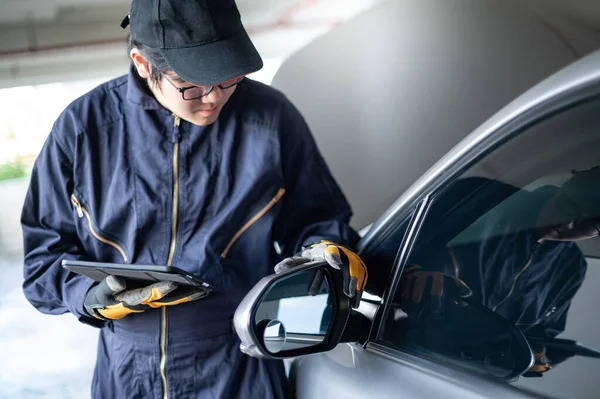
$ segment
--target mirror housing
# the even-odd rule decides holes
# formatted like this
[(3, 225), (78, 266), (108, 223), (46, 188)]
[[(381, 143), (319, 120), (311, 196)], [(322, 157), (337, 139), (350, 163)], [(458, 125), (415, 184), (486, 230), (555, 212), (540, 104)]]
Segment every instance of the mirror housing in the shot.
[(341, 290), (343, 279), (341, 272), (331, 268), (325, 261), (314, 261), (293, 268), (283, 273), (270, 275), (262, 279), (251, 289), (238, 306), (234, 315), (234, 327), (241, 341), (240, 348), (242, 352), (257, 358), (279, 359), (323, 352), (333, 349), (340, 341), (351, 310), (350, 299)]

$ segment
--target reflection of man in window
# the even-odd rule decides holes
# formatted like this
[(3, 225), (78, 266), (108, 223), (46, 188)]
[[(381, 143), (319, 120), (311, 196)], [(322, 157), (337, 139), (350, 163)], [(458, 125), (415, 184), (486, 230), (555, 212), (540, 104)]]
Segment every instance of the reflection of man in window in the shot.
[[(560, 188), (545, 186), (532, 192), (520, 191), (498, 182), (485, 182), (486, 187), (497, 187), (501, 197), (495, 203), (503, 202), (467, 228), (451, 240), (437, 241), (447, 243), (442, 251), (423, 251), (409, 262), (403, 277), (403, 296), (407, 309), (422, 309), (426, 302), (433, 312), (443, 312), (443, 306), (454, 303), (445, 297), (464, 291), (463, 282), (471, 289), (474, 300), (483, 304), (518, 326), (529, 340), (536, 355), (536, 364), (531, 370), (538, 372), (546, 371), (549, 367), (543, 347), (535, 343), (555, 337), (564, 330), (570, 303), (584, 279), (587, 263), (575, 241), (588, 239), (600, 235), (600, 167), (577, 173)], [(563, 355), (554, 358), (550, 352), (546, 356), (555, 363), (564, 359)], [(467, 187), (470, 183), (466, 179), (455, 184)], [(415, 302), (423, 302), (415, 307)]]

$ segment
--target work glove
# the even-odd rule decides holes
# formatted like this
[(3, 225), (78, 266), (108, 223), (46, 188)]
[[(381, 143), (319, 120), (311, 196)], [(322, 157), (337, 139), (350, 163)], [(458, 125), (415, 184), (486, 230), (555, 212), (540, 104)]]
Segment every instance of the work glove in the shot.
[[(364, 263), (356, 253), (345, 247), (330, 241), (323, 240), (319, 242), (309, 246), (293, 257), (287, 258), (282, 261), (275, 266), (275, 272), (280, 273), (295, 267), (312, 261), (323, 260), (327, 262), (331, 267), (342, 272), (343, 280), (343, 291), (345, 295), (352, 299), (352, 305), (355, 309), (359, 306), (362, 295), (367, 282), (368, 276), (367, 268)], [(319, 288), (323, 279), (322, 273), (318, 272), (311, 286), (311, 292)]]
[(449, 304), (462, 305), (459, 299), (468, 297), (472, 295), (471, 289), (460, 279), (435, 271), (427, 271), (416, 265), (410, 265), (405, 268), (400, 281), (401, 299), (401, 308), (411, 317), (418, 318), (422, 311), (428, 308), (431, 313), (437, 318), (444, 318), (444, 308)]
[(126, 280), (110, 275), (89, 290), (84, 300), (84, 308), (93, 317), (104, 320), (118, 320), (132, 313), (139, 313), (151, 308), (175, 305), (199, 299), (208, 294), (205, 290), (193, 287), (178, 287), (176, 283), (168, 281), (162, 281), (140, 288), (126, 290)]
[(546, 356), (546, 347), (542, 344), (533, 342), (529, 342), (534, 356), (534, 364), (522, 375), (525, 377), (542, 377), (542, 373), (546, 372), (552, 368), (551, 364), (549, 360)]

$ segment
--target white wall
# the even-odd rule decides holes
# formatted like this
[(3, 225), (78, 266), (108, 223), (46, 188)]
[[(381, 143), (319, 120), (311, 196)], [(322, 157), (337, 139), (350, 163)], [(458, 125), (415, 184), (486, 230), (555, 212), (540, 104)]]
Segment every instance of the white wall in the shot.
[(11, 179), (13, 180), (0, 181), (0, 259), (4, 258), (21, 257), (23, 253), (22, 240), (22, 235), (20, 223), (20, 216), (22, 207), (29, 181), (28, 179)]

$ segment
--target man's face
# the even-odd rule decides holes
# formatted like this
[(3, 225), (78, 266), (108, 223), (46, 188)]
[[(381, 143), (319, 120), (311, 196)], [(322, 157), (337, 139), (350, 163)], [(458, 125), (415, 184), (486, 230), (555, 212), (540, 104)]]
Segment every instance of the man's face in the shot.
[(573, 203), (567, 197), (557, 194), (549, 200), (542, 209), (538, 218), (537, 227), (538, 235), (542, 238), (552, 241), (577, 241), (597, 237), (600, 233), (596, 226), (599, 221), (594, 221), (582, 219), (575, 216), (569, 216), (577, 213)]
[[(216, 121), (222, 109), (236, 89), (236, 85), (225, 90), (216, 85), (208, 95), (192, 100), (184, 100), (181, 93), (174, 87), (185, 88), (193, 85), (179, 79), (175, 73), (169, 72), (162, 79), (160, 87), (155, 84), (152, 90), (156, 98), (163, 106), (171, 111), (181, 118), (191, 123), (202, 126), (210, 125)], [(166, 81), (167, 77), (173, 84), (173, 85)]]
[[(176, 87), (182, 88), (194, 86), (182, 80), (173, 71), (165, 73), (167, 74), (161, 78), (160, 84), (154, 84), (149, 80), (150, 70), (148, 63), (140, 51), (136, 47), (130, 51), (130, 56), (134, 63), (139, 75), (147, 80), (150, 88), (158, 102), (163, 106), (181, 118), (191, 123), (202, 126), (210, 125), (216, 121), (224, 106), (236, 89), (236, 85), (226, 89), (215, 86), (211, 92), (207, 95), (193, 100), (184, 100), (181, 94)], [(167, 77), (173, 84), (167, 82)]]

